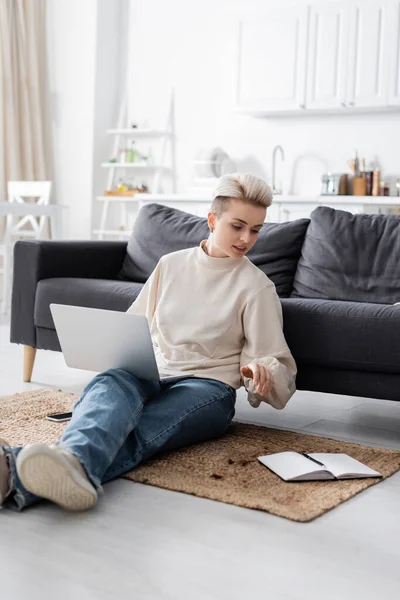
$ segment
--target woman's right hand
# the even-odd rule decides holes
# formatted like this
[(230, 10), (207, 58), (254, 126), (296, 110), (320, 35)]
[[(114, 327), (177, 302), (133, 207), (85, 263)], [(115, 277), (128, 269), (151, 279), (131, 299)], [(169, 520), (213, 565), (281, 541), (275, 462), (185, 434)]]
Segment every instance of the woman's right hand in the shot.
[(240, 370), (242, 375), (249, 378), (253, 379), (253, 382), (256, 387), (255, 392), (265, 397), (269, 395), (272, 390), (274, 384), (273, 377), (271, 373), (264, 365), (254, 362), (244, 366)]

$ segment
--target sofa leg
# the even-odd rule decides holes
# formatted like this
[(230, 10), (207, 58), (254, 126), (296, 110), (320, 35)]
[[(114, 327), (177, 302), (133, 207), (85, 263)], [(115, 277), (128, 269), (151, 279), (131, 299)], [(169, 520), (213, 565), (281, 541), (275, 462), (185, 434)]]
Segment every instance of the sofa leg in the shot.
[(23, 374), (23, 382), (30, 382), (32, 374), (36, 353), (36, 348), (29, 346), (25, 345), (24, 348)]

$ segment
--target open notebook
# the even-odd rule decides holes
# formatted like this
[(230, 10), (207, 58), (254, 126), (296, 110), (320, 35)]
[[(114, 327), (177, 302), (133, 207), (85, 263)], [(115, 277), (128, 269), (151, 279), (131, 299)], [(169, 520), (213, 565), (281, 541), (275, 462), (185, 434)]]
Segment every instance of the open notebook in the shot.
[(258, 460), (274, 472), (285, 481), (327, 480), (336, 479), (348, 479), (372, 477), (383, 477), (381, 474), (346, 454), (337, 453), (310, 453), (282, 452), (258, 457)]

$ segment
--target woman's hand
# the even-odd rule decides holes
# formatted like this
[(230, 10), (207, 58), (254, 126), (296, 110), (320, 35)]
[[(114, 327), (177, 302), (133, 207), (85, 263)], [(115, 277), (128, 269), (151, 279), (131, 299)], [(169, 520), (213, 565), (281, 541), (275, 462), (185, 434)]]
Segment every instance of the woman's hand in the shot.
[(254, 362), (244, 366), (240, 369), (241, 373), (244, 377), (252, 378), (255, 386), (256, 386), (256, 393), (266, 397), (270, 394), (274, 384), (273, 377), (269, 370), (262, 365)]

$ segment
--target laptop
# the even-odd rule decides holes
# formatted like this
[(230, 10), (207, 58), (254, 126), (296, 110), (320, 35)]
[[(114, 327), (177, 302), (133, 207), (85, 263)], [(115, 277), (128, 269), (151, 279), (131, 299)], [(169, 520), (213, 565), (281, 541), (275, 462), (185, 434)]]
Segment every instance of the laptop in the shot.
[(195, 376), (190, 373), (183, 375), (169, 375), (159, 372), (155, 356), (148, 322), (146, 317), (123, 312), (51, 303), (50, 309), (66, 364), (70, 367), (98, 372), (102, 372), (114, 368), (124, 369), (140, 379), (162, 381), (184, 379)]

